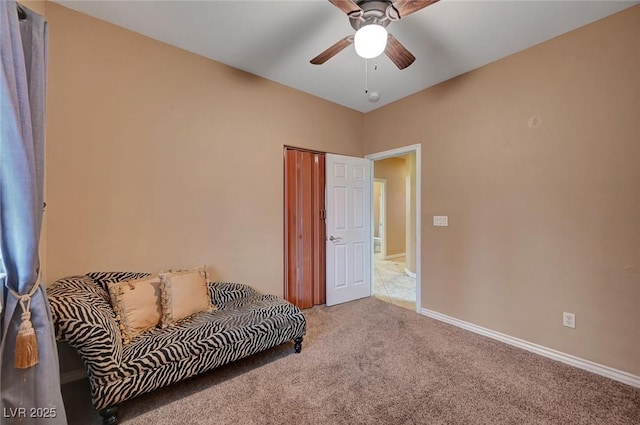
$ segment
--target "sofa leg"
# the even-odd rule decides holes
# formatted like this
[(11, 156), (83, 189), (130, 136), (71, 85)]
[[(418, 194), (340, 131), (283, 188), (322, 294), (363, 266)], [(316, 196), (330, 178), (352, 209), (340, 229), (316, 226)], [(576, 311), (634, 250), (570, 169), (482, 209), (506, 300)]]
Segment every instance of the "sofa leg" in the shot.
[(112, 406), (114, 407), (110, 407), (100, 410), (99, 413), (100, 415), (103, 419), (103, 425), (117, 425), (119, 420), (117, 412), (117, 406)]
[(303, 337), (299, 337), (295, 339), (294, 340), (294, 347), (295, 353), (300, 353), (302, 348)]

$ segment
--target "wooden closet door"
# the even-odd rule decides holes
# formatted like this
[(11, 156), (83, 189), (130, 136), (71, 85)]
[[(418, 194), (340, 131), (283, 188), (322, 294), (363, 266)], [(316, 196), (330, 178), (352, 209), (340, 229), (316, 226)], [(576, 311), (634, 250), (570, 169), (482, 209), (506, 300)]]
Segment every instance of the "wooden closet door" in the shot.
[(324, 154), (285, 148), (285, 262), (285, 298), (300, 308), (306, 308), (325, 303), (325, 261), (324, 190)]

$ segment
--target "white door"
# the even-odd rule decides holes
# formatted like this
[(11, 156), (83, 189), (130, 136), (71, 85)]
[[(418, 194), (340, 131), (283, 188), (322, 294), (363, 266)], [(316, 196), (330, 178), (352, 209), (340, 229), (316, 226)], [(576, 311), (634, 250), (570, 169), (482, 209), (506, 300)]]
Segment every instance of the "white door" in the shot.
[(371, 242), (372, 238), (371, 213), (371, 161), (367, 159), (327, 154), (326, 159), (326, 277), (326, 305), (331, 306), (371, 295)]

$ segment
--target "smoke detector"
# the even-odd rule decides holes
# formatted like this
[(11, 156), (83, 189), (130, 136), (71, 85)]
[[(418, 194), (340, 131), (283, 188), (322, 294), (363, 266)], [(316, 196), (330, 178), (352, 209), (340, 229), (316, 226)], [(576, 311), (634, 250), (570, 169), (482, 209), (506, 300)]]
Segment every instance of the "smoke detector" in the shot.
[(380, 97), (380, 93), (377, 91), (373, 91), (368, 93), (368, 98), (370, 102), (375, 102), (379, 101)]

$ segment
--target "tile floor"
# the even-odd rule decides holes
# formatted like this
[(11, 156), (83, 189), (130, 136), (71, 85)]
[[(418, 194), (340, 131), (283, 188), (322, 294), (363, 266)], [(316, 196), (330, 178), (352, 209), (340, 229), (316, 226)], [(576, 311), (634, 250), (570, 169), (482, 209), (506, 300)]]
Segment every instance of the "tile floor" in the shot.
[(382, 259), (380, 253), (375, 253), (374, 264), (374, 296), (384, 301), (415, 311), (416, 309), (416, 279), (408, 276), (405, 272), (405, 256), (387, 260)]

